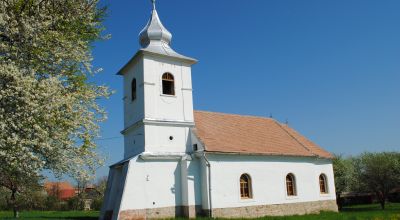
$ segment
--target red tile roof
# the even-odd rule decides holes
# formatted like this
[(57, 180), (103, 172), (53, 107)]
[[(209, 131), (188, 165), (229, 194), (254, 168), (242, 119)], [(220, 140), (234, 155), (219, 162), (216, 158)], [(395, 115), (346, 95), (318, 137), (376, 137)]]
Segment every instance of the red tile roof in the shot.
[(50, 195), (55, 196), (62, 200), (66, 200), (74, 196), (75, 196), (75, 188), (68, 182), (45, 182), (44, 185), (44, 187), (48, 195)]
[(285, 124), (282, 124), (273, 119), (269, 118), (210, 112), (200, 111), (194, 111), (195, 125), (194, 132), (200, 140), (205, 146), (205, 151), (209, 152), (232, 153), (272, 155), (299, 156), (328, 158), (332, 158), (332, 155)]

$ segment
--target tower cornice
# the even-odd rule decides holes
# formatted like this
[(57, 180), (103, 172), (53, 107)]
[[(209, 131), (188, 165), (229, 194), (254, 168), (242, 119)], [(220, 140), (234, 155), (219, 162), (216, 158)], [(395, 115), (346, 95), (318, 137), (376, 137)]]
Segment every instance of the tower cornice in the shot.
[(176, 61), (184, 63), (191, 65), (196, 64), (198, 61), (196, 59), (178, 54), (176, 53), (166, 54), (165, 52), (161, 53), (158, 51), (152, 51), (151, 48), (145, 48), (147, 49), (142, 49), (138, 50), (134, 56), (117, 72), (117, 75), (124, 75), (124, 72), (127, 67), (131, 63), (135, 60), (141, 56), (145, 55), (149, 55), (162, 57), (170, 59)]

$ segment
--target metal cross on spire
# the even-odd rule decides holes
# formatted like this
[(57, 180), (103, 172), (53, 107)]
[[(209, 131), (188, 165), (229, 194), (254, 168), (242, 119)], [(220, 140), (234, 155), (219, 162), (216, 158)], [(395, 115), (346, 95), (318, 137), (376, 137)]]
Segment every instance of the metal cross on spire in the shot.
[(153, 7), (154, 10), (156, 7), (155, 8), (156, 0), (151, 0)]

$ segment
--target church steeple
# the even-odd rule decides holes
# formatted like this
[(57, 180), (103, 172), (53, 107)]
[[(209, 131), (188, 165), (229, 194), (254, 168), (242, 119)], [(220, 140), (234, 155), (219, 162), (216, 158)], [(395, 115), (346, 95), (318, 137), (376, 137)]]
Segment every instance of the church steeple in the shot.
[(191, 148), (191, 142), (187, 140), (190, 136), (189, 131), (194, 125), (192, 93), (191, 66), (197, 62), (195, 59), (181, 55), (174, 51), (170, 46), (172, 35), (163, 25), (160, 20), (153, 0), (153, 7), (150, 19), (139, 35), (139, 40), (141, 47), (124, 67), (118, 73), (124, 77), (124, 129), (122, 133), (125, 139), (125, 145), (124, 153), (125, 159), (143, 152), (159, 152), (166, 153), (177, 152), (182, 153)]
[(192, 64), (197, 62), (195, 59), (188, 57), (182, 55), (174, 51), (171, 47), (172, 34), (164, 27), (158, 15), (155, 4), (155, 0), (152, 0), (153, 7), (152, 9), (151, 16), (145, 27), (142, 30), (139, 35), (139, 42), (142, 48), (139, 50), (177, 58), (182, 59), (187, 61)]
[(143, 49), (147, 47), (151, 44), (165, 44), (162, 46), (170, 46), (172, 35), (163, 25), (160, 20), (155, 6), (155, 0), (152, 0), (153, 7), (152, 11), (151, 16), (147, 24), (140, 33), (139, 36), (139, 42)]

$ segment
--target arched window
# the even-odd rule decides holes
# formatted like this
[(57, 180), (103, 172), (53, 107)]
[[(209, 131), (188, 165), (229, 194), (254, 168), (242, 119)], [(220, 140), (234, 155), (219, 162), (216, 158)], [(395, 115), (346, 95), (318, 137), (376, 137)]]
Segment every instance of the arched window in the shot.
[(296, 196), (296, 187), (295, 178), (293, 174), (288, 174), (286, 177), (286, 183), (287, 195), (290, 196)]
[(242, 174), (240, 177), (240, 195), (242, 199), (247, 199), (252, 198), (251, 179), (249, 175), (247, 174)]
[(325, 194), (328, 193), (327, 184), (327, 179), (325, 174), (321, 174), (319, 177), (319, 181), (320, 191), (321, 194)]
[(172, 74), (168, 73), (164, 73), (162, 76), (162, 90), (163, 94), (168, 95), (175, 95), (174, 80), (174, 76)]
[(137, 95), (136, 88), (137, 87), (136, 84), (136, 79), (134, 78), (131, 83), (131, 100), (133, 101), (135, 100)]

